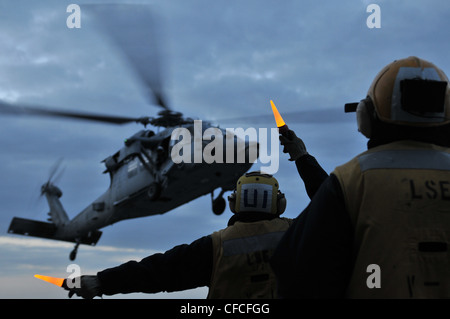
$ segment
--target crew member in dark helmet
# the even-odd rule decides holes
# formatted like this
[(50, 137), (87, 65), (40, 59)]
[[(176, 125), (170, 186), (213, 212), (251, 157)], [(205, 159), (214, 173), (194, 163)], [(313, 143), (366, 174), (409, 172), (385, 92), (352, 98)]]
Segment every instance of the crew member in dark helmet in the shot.
[(445, 73), (433, 64), (417, 57), (408, 57), (391, 63), (382, 69), (373, 81), (366, 98), (357, 104), (356, 114), (359, 131), (368, 138), (368, 150), (336, 169), (322, 184), (309, 205), (297, 218), (281, 240), (271, 262), (278, 281), (279, 295), (284, 298), (450, 298), (450, 90)]
[[(286, 207), (286, 198), (279, 188), (278, 181), (271, 175), (258, 172), (252, 172), (244, 175), (238, 180), (235, 191), (228, 197), (230, 210), (234, 213), (226, 228), (187, 244), (177, 246), (167, 252), (154, 254), (139, 261), (130, 261), (119, 266), (101, 271), (92, 276), (82, 276), (73, 280), (81, 283), (79, 287), (69, 288), (66, 281), (64, 286), (69, 292), (70, 297), (74, 294), (86, 298), (92, 298), (96, 296), (137, 292), (150, 293), (180, 291), (205, 286), (209, 287), (208, 298), (277, 298), (275, 277), (269, 264), (269, 260), (279, 240), (293, 220), (280, 217)], [(311, 159), (302, 167), (306, 170), (312, 169), (316, 172), (319, 165), (308, 153), (302, 155)], [(326, 173), (320, 170), (321, 174), (316, 177), (322, 178)], [(308, 179), (305, 183), (310, 194)], [(306, 177), (312, 179), (312, 174)]]

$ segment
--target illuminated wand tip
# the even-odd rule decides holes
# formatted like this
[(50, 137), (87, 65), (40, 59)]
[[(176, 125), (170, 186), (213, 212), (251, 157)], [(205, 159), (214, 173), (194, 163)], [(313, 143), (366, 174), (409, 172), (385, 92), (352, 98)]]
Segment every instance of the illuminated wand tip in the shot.
[(287, 126), (277, 109), (273, 101), (271, 99), (270, 101), (271, 105), (275, 120), (280, 133), (282, 134), (288, 131), (288, 127)]
[(35, 274), (34, 277), (45, 281), (53, 284), (59, 287), (62, 287), (65, 279), (63, 278), (59, 278), (48, 276), (46, 276)]

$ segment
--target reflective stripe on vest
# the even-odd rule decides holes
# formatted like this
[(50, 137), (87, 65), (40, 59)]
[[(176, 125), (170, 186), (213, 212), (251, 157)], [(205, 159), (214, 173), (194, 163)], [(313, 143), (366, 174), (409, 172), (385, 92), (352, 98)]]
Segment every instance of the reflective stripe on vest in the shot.
[(227, 257), (240, 254), (246, 254), (258, 251), (267, 250), (274, 250), (282, 236), (284, 235), (284, 231), (280, 232), (275, 232), (259, 235), (249, 237), (232, 239), (226, 240), (222, 243), (223, 249), (223, 255)]
[(413, 150), (410, 149), (406, 150), (386, 150), (378, 152), (365, 154), (358, 157), (358, 161), (362, 172), (372, 169), (421, 169), (444, 170), (450, 170), (450, 154), (436, 150)]

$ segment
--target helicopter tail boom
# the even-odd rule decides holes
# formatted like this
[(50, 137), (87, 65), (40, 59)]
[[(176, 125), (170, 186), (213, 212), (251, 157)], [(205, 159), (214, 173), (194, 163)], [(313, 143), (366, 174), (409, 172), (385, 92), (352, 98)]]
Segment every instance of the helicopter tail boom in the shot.
[(55, 224), (51, 223), (27, 219), (16, 217), (14, 217), (8, 229), (8, 233), (29, 236), (41, 238), (57, 240), (88, 245), (95, 245), (99, 239), (102, 233), (101, 231), (96, 231), (88, 233), (86, 236), (79, 238), (70, 238), (57, 236), (57, 232), (58, 228)]
[(69, 230), (70, 221), (59, 199), (62, 195), (62, 191), (49, 181), (41, 187), (41, 195), (45, 195), (50, 209), (48, 222), (38, 221), (24, 218), (14, 217), (8, 229), (8, 233), (35, 237), (70, 242), (74, 242), (78, 248), (78, 244), (95, 245), (103, 232), (97, 230), (84, 233), (81, 236), (79, 233)]

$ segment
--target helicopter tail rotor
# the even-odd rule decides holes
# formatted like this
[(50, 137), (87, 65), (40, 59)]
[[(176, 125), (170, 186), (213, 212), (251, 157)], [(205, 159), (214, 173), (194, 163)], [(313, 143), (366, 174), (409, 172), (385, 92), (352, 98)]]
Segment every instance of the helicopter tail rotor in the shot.
[(52, 167), (50, 171), (48, 181), (41, 186), (41, 196), (45, 196), (51, 211), (47, 214), (50, 216), (48, 220), (57, 226), (57, 227), (62, 226), (68, 223), (69, 219), (59, 199), (62, 195), (62, 191), (54, 185), (55, 180), (59, 179), (64, 171), (64, 169), (60, 169), (62, 161), (61, 157)]
[(56, 195), (58, 198), (62, 196), (62, 191), (54, 185), (62, 176), (64, 172), (64, 168), (61, 169), (61, 165), (64, 158), (60, 158), (54, 163), (49, 172), (49, 176), (47, 180), (41, 187), (41, 197), (45, 195), (47, 193), (54, 195)]

